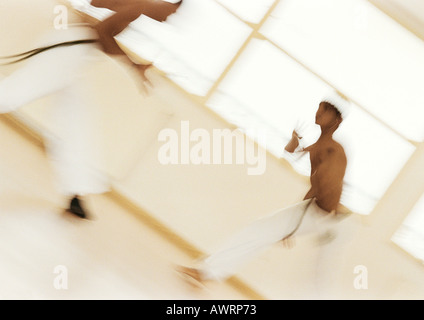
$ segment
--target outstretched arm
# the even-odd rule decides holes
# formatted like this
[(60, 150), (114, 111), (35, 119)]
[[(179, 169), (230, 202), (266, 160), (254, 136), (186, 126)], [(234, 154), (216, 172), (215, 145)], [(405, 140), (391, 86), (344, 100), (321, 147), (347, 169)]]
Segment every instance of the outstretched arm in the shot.
[(132, 4), (120, 8), (120, 10), (110, 17), (99, 23), (94, 26), (97, 31), (99, 36), (99, 40), (102, 46), (104, 51), (109, 54), (120, 55), (125, 55), (125, 52), (121, 48), (116, 41), (114, 37), (116, 36), (129, 26), (129, 24), (138, 18), (143, 12), (140, 6)]
[(294, 129), (292, 133), (292, 137), (291, 139), (286, 146), (285, 149), (287, 152), (294, 153), (297, 148), (299, 145), (299, 140), (302, 139)]
[(120, 8), (124, 6), (142, 2), (142, 0), (91, 0), (91, 5), (95, 7), (101, 8), (105, 8), (113, 11), (118, 12)]
[[(136, 68), (142, 80), (141, 89), (142, 91), (146, 91), (145, 83), (150, 83), (145, 74), (146, 70), (152, 65), (145, 65), (137, 63), (130, 59), (128, 55), (120, 46), (115, 39), (116, 36), (129, 26), (129, 24), (138, 18), (143, 12), (141, 6), (135, 3), (131, 3), (126, 5), (122, 5), (116, 8), (112, 6), (111, 7), (118, 11), (113, 15), (101, 22), (97, 23), (94, 27), (98, 34), (100, 43), (104, 52), (107, 54), (112, 55), (119, 56), (121, 61), (132, 67)], [(107, 3), (100, 5), (99, 1), (93, 2), (91, 4), (108, 8), (109, 3)]]
[(105, 53), (112, 55), (120, 56), (126, 63), (136, 68), (144, 82), (149, 82), (145, 75), (145, 71), (152, 65), (144, 64), (134, 62), (116, 41), (115, 37), (129, 26), (135, 20), (143, 14), (160, 22), (165, 20), (170, 14), (175, 13), (181, 3), (173, 4), (164, 1), (152, 0), (92, 0), (90, 5), (97, 7), (110, 9), (116, 13), (93, 26), (97, 31), (100, 43)]

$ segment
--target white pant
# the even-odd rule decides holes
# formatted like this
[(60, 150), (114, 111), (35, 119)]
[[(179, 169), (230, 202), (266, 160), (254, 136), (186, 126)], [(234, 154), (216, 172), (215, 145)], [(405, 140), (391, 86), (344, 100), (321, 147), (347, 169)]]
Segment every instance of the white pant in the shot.
[[(109, 186), (105, 175), (96, 170), (93, 165), (93, 154), (97, 151), (90, 139), (90, 132), (94, 119), (90, 119), (87, 111), (90, 107), (87, 95), (90, 89), (84, 86), (82, 81), (86, 74), (86, 68), (96, 57), (99, 48), (94, 44), (82, 44), (73, 46), (54, 48), (30, 58), (24, 62), (22, 67), (0, 82), (0, 113), (6, 113), (14, 111), (20, 107), (40, 98), (52, 95), (55, 105), (51, 119), (55, 122), (55, 132), (51, 135), (46, 135), (47, 150), (58, 176), (58, 186), (66, 196), (102, 193), (108, 190)], [(49, 34), (40, 42), (40, 46), (73, 40), (90, 39), (98, 35), (89, 28), (83, 27), (81, 28), (71, 28), (65, 31), (54, 31)]]
[[(343, 234), (337, 234), (337, 228), (347, 220), (346, 215), (336, 215), (325, 211), (318, 207), (314, 199), (309, 200), (305, 200), (294, 205), (277, 211), (266, 217), (256, 220), (231, 238), (221, 246), (221, 249), (201, 261), (199, 269), (201, 270), (203, 279), (222, 280), (231, 276), (241, 267), (257, 257), (272, 245), (278, 242), (290, 234), (294, 231), (296, 236), (315, 234), (320, 238), (323, 249), (325, 241), (339, 241), (339, 244), (343, 244), (350, 235), (343, 231)], [(320, 259), (326, 261), (328, 252), (322, 251)], [(337, 254), (336, 251), (331, 251), (330, 254)]]

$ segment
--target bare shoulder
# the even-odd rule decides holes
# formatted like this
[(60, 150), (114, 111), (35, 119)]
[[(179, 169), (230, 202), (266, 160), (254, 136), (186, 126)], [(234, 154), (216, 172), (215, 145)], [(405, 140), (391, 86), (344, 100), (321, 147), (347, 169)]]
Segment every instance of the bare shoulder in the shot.
[(331, 156), (335, 157), (339, 159), (344, 158), (345, 160), (346, 156), (345, 151), (343, 146), (339, 143), (333, 140), (332, 142), (327, 145), (326, 146), (326, 151), (329, 156)]

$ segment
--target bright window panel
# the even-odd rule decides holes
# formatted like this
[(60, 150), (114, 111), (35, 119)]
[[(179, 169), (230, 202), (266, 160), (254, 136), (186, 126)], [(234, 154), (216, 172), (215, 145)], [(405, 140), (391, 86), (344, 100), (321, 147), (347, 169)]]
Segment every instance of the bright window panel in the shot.
[(140, 57), (151, 62), (177, 84), (190, 93), (198, 95), (205, 95), (237, 53), (252, 31), (246, 24), (230, 13), (224, 7), (212, 0), (184, 0), (177, 13), (172, 15), (164, 22), (160, 23), (145, 16), (141, 17), (135, 21), (123, 32), (117, 38), (120, 42)]
[(392, 241), (416, 258), (424, 262), (424, 195), (423, 195), (413, 209), (404, 222), (392, 238)]
[(365, 0), (282, 0), (263, 27), (261, 33), (361, 105), (409, 140), (424, 141), (424, 91), (422, 87), (424, 80), (424, 43), (411, 33)]
[(345, 184), (342, 196), (342, 201), (348, 208), (355, 208), (358, 213), (366, 214), (370, 213), (380, 198), (383, 196), (387, 189), (392, 183), (401, 169), (412, 155), (416, 148), (411, 144), (377, 121), (371, 116), (360, 108), (353, 106), (348, 116), (334, 136), (337, 139), (345, 146), (345, 150), (349, 161), (345, 179)]
[(216, 0), (217, 2), (222, 4), (241, 19), (248, 22), (255, 23), (259, 23), (264, 17), (271, 6), (274, 2), (274, 0)]
[[(309, 176), (310, 168), (308, 155), (300, 157), (284, 152), (284, 147), (289, 140), (293, 129), (299, 127), (305, 146), (315, 142), (320, 132), (318, 126), (314, 124), (315, 114), (320, 100), (332, 90), (327, 85), (280, 50), (267, 41), (253, 40), (218, 88), (217, 92), (207, 103), (210, 108), (239, 127), (259, 143), (261, 143), (260, 134), (267, 136), (265, 147), (278, 157), (285, 157), (298, 172)], [(353, 105), (349, 115), (337, 132), (335, 138), (343, 144), (349, 160), (345, 182), (345, 191), (342, 197), (342, 203), (355, 212), (368, 215), (416, 148), (395, 134), (359, 108)]]

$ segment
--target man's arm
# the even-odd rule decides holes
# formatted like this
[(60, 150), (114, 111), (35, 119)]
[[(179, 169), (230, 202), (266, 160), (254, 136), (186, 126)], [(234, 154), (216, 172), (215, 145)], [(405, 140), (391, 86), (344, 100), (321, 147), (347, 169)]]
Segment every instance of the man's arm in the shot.
[(120, 10), (118, 9), (121, 8), (126, 5), (136, 3), (141, 1), (133, 0), (91, 0), (91, 5), (95, 7), (101, 8), (105, 8), (116, 12)]
[(302, 139), (294, 129), (292, 133), (292, 137), (291, 139), (288, 143), (285, 148), (286, 151), (290, 153), (294, 153), (296, 149), (299, 145), (299, 140)]
[[(115, 36), (120, 33), (129, 26), (129, 24), (138, 18), (143, 13), (142, 8), (139, 4), (131, 3), (124, 6), (120, 6), (114, 9), (118, 10), (115, 14), (100, 22), (94, 25), (99, 37), (99, 41), (102, 47), (103, 51), (107, 54), (118, 56), (121, 58), (120, 61), (136, 69), (141, 78), (142, 82), (139, 87), (143, 93), (147, 91), (145, 84), (151, 85), (145, 74), (146, 70), (152, 65), (134, 62), (116, 41)], [(101, 7), (108, 7), (107, 3), (101, 3), (93, 1), (92, 4)]]
[(109, 54), (121, 55), (125, 55), (125, 53), (120, 47), (117, 43), (114, 37), (116, 36), (129, 26), (129, 24), (141, 16), (142, 12), (141, 6), (135, 5), (127, 5), (126, 7), (121, 7), (120, 11), (111, 16), (103, 21), (94, 26), (97, 31), (99, 36), (99, 40), (105, 52)]

